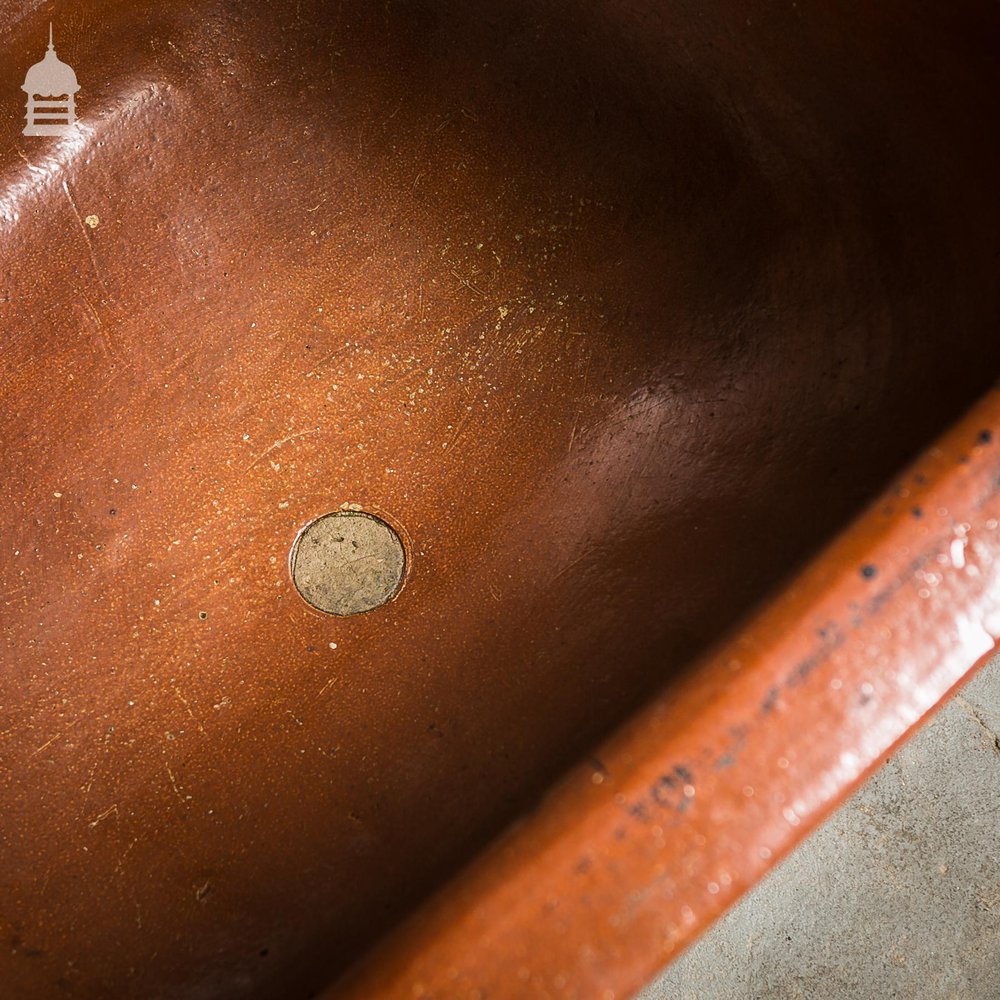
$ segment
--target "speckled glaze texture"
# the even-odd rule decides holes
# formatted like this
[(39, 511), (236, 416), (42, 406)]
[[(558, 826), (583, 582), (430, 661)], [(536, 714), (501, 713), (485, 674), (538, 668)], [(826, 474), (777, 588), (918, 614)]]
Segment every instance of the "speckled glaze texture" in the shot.
[[(748, 627), (748, 616), (989, 387), (1000, 370), (997, 277), (996, 4), (718, 3), (395, 0), (39, 4), (0, 1), (0, 91), (11, 110), (0, 121), (0, 992), (14, 1000), (293, 1000), (318, 994), (515, 819), (524, 822), (333, 997), (623, 998), (767, 867), (993, 644), (996, 535), (997, 403), (993, 395), (848, 535)], [(311, 610), (289, 580), (288, 553), (303, 525), (347, 503), (386, 519), (406, 546), (406, 584), (385, 607), (343, 620)], [(49, 21), (80, 82), (74, 137), (22, 137), (22, 76), (44, 45)], [(627, 729), (540, 806), (544, 790), (630, 717)]]

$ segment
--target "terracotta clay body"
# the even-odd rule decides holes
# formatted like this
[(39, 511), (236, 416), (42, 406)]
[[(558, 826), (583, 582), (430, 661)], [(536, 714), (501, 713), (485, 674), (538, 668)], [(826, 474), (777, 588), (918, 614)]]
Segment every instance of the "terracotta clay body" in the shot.
[[(320, 992), (512, 821), (532, 814), (546, 788), (659, 691), (691, 711), (662, 721), (665, 740), (729, 690), (726, 675), (693, 667), (987, 389), (998, 372), (996, 73), (992, 48), (1000, 13), (988, 0), (915, 8), (911, 3), (557, 3), (546, 0), (227, 4), (88, 2), (58, 10), (0, 0), (0, 89), (12, 110), (0, 123), (0, 996), (15, 998), (303, 998)], [(504, 904), (532, 955), (510, 957), (450, 902), (354, 995), (411, 996), (420, 952), (437, 942), (474, 963), (461, 986), (438, 981), (429, 997), (465, 996), (488, 980), (495, 996), (623, 997), (771, 861), (758, 856), (684, 916), (682, 870), (655, 898), (678, 935), (620, 951), (603, 902), (589, 909), (570, 893), (558, 919)], [(289, 552), (305, 524), (348, 503), (387, 520), (406, 546), (406, 582), (389, 604), (347, 619), (321, 614), (302, 600), (289, 578)], [(25, 138), (19, 104), (25, 69), (41, 56), (51, 18), (60, 54), (79, 78), (74, 136)], [(775, 857), (983, 652), (955, 639), (962, 655), (872, 744), (853, 743), (858, 766), (830, 775), (796, 831), (785, 821)], [(991, 409), (957, 442), (942, 480), (966, 459), (987, 504)], [(524, 864), (595, 805), (575, 802), (515, 855)], [(636, 868), (593, 858), (608, 899), (638, 889)], [(857, 584), (876, 528), (831, 566)], [(467, 892), (492, 891), (515, 870), (489, 869)], [(802, 717), (776, 711), (776, 741), (802, 730)], [(594, 782), (584, 781), (612, 809), (616, 775)], [(793, 806), (771, 799), (754, 830)], [(766, 634), (791, 632), (805, 604)], [(937, 609), (944, 643), (953, 604)], [(791, 777), (808, 785), (815, 759)]]

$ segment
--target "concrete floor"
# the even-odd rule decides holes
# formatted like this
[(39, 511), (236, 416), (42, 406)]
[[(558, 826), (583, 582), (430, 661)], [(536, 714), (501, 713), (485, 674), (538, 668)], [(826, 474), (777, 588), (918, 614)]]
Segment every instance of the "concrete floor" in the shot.
[(640, 995), (642, 1000), (916, 1000), (1000, 1000), (1000, 659), (998, 655), (817, 832)]

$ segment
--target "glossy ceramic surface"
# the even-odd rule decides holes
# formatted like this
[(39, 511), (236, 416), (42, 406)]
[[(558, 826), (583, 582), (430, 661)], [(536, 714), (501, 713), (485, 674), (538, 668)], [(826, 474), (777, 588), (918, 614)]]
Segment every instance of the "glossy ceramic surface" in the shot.
[[(0, 925), (5, 998), (304, 998), (324, 988), (657, 691), (690, 676), (694, 664), (983, 392), (998, 372), (996, 140), (995, 4), (674, 3), (633, 0), (571, 6), (554, 0), (129, 4), (96, 0), (53, 8), (0, 0), (0, 90), (12, 112), (0, 121)], [(347, 503), (386, 519), (404, 541), (408, 574), (394, 601), (342, 620), (310, 609), (290, 582), (289, 551), (305, 524)], [(79, 81), (77, 132), (63, 138), (22, 136), (24, 71), (43, 54), (48, 24)], [(545, 970), (537, 996), (621, 996), (671, 952), (638, 935), (645, 958), (602, 958), (620, 982), (584, 964)], [(565, 911), (577, 946), (605, 937), (607, 912)], [(457, 938), (471, 958), (498, 959), (484, 938)], [(605, 891), (632, 892), (626, 869)], [(751, 865), (717, 901), (760, 873)], [(405, 971), (384, 990), (415, 988)], [(533, 996), (515, 982), (498, 996)]]

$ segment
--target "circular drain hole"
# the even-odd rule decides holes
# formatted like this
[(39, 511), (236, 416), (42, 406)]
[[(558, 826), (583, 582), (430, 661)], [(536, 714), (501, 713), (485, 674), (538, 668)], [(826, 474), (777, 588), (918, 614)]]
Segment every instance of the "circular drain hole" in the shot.
[(401, 585), (405, 568), (405, 552), (399, 536), (386, 522), (370, 514), (356, 511), (338, 511), (323, 516), (312, 522), (301, 531), (292, 548), (290, 562), (292, 579), (301, 596), (314, 608), (333, 615), (346, 616), (367, 612), (385, 603), (393, 597)]

